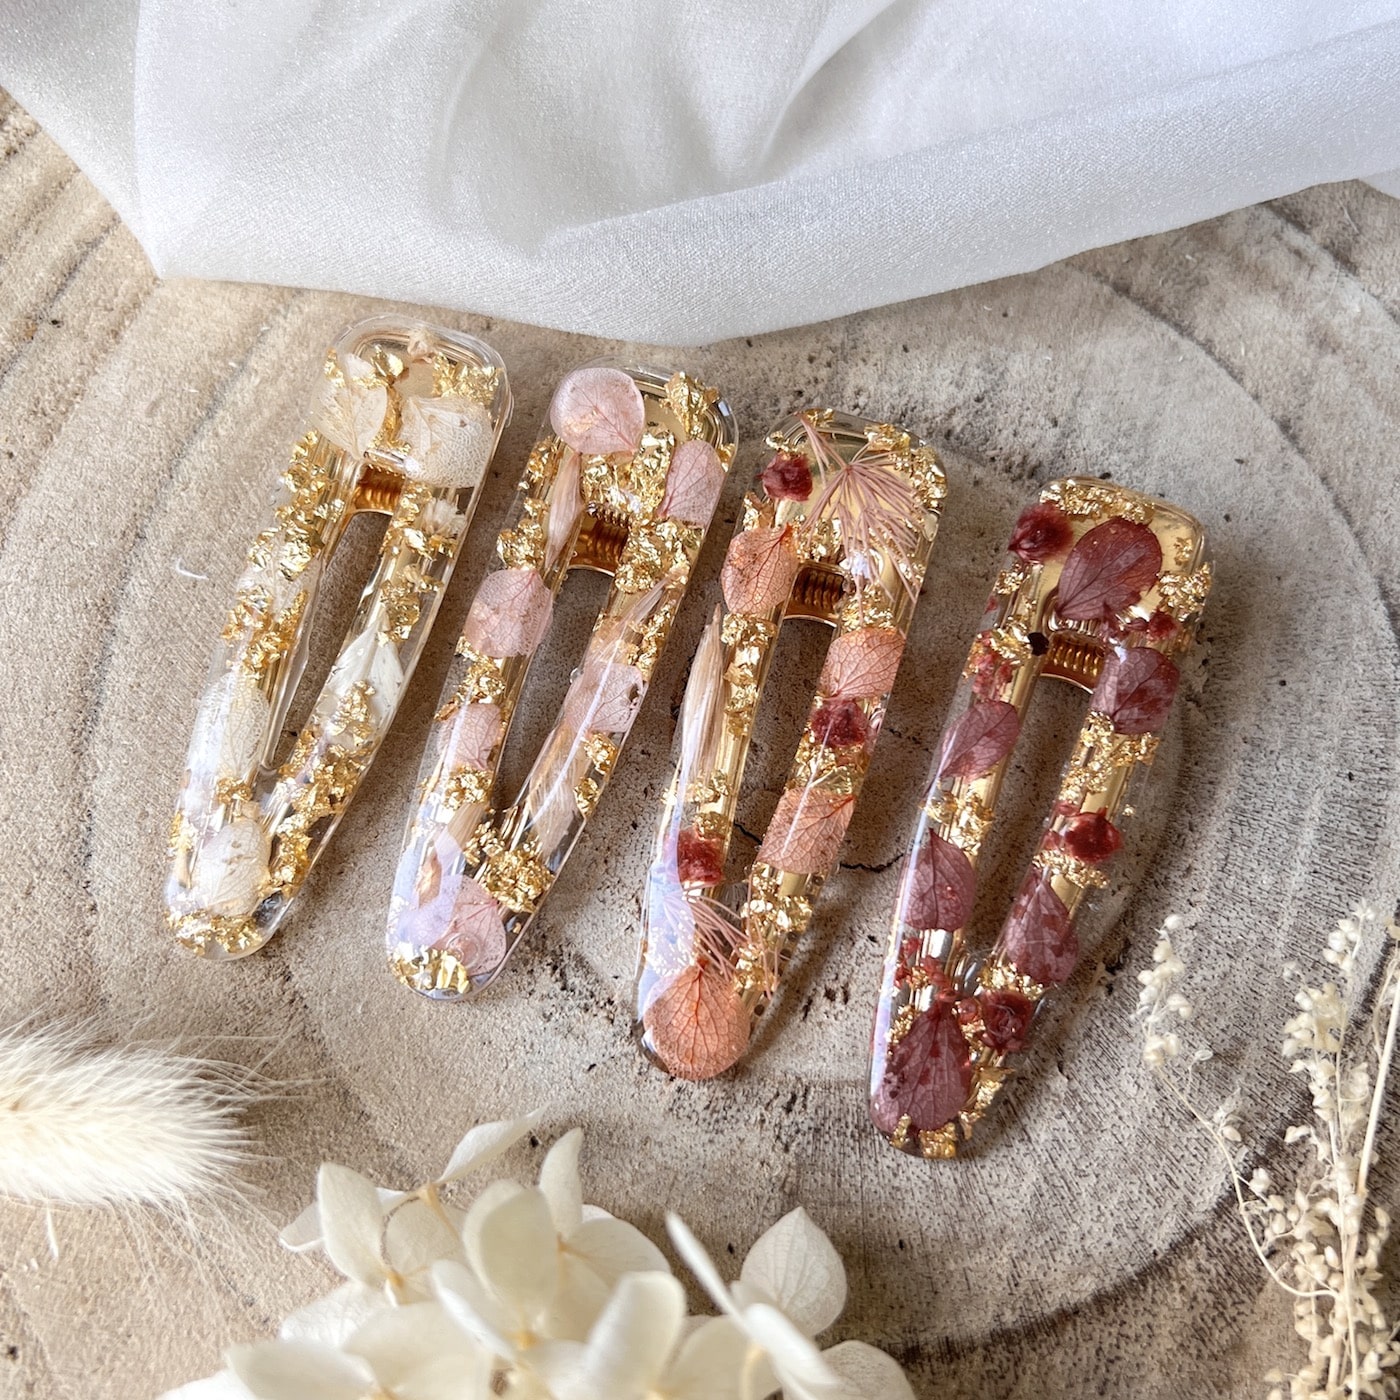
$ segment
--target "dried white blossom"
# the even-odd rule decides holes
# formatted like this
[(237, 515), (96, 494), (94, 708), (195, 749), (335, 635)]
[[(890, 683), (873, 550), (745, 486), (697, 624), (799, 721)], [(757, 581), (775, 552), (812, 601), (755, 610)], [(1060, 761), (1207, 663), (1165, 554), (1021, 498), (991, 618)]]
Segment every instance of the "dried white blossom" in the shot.
[(793, 1400), (898, 1400), (913, 1394), (893, 1358), (855, 1341), (820, 1352), (812, 1338), (837, 1319), (847, 1296), (844, 1268), (829, 1240), (801, 1210), (793, 1211), (758, 1240), (731, 1290), (681, 1222), (671, 1217), (672, 1238), (723, 1311), (718, 1317), (687, 1317), (684, 1291), (658, 1248), (631, 1225), (584, 1201), (577, 1165), (583, 1134), (570, 1131), (546, 1153), (536, 1184), (492, 1180), (467, 1204), (453, 1198), (463, 1178), (498, 1159), (536, 1125), (539, 1115), (472, 1128), (439, 1178), (408, 1192), (380, 1188), (349, 1168), (327, 1163), (318, 1177), (317, 1200), (282, 1236), (291, 1249), (321, 1248), (346, 1281), (326, 1297), (286, 1319), (278, 1338), (230, 1349), (227, 1371), (169, 1393), (165, 1400), (607, 1400), (761, 1400), (780, 1391)]
[[(1364, 904), (1329, 933), (1321, 958), (1338, 972), (1342, 981), (1300, 986), (1294, 997), (1297, 1013), (1285, 1023), (1281, 1052), (1290, 1071), (1307, 1081), (1314, 1121), (1289, 1126), (1285, 1143), (1308, 1145), (1312, 1155), (1292, 1186), (1276, 1185), (1274, 1174), (1261, 1165), (1244, 1178), (1246, 1147), (1236, 1107), (1229, 1099), (1208, 1116), (1191, 1101), (1184, 1076), (1171, 1065), (1182, 1055), (1178, 1035), (1168, 1027), (1173, 1018), (1190, 1019), (1190, 1005), (1173, 986), (1185, 969), (1170, 940), (1185, 927), (1175, 915), (1164, 923), (1151, 968), (1139, 974), (1143, 1057), (1160, 1082), (1213, 1137), (1227, 1161), (1249, 1239), (1272, 1280), (1293, 1297), (1295, 1330), (1308, 1346), (1307, 1363), (1293, 1375), (1277, 1369), (1267, 1376), (1269, 1400), (1354, 1400), (1393, 1394), (1400, 1376), (1400, 1342), (1378, 1299), (1381, 1255), (1390, 1233), (1390, 1214), (1368, 1199), (1368, 1181), (1400, 1019), (1400, 953), (1392, 948), (1370, 1011), (1369, 1036), (1353, 1034), (1363, 991), (1355, 982), (1356, 952), (1380, 922), (1375, 908)], [(1302, 978), (1297, 964), (1284, 965), (1286, 979)]]

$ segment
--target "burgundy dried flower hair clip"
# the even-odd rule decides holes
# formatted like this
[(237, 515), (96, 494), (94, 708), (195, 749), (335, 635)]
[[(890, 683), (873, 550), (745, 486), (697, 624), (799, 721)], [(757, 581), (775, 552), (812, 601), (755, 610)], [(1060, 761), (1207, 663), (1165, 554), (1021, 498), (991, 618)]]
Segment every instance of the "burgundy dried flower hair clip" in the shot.
[[(904, 870), (885, 963), (875, 1025), (870, 1087), (872, 1119), (894, 1146), (932, 1159), (954, 1156), (1009, 1075), (1008, 1063), (1027, 1043), (1038, 1007), (1050, 989), (1068, 980), (1080, 959), (1074, 919), (1088, 892), (1108, 883), (1104, 868), (1117, 852), (1134, 776), (1152, 760), (1178, 688), (1178, 656), (1192, 644), (1211, 579), (1200, 523), (1171, 505), (1099, 480), (1069, 479), (1052, 483), (1018, 521), (982, 627), (975, 638)], [(1090, 705), (1034, 858), (993, 947), (984, 956), (969, 945), (967, 934), (977, 888), (977, 864), (995, 820), (997, 799), (1037, 681), (1057, 676), (1091, 692)]]

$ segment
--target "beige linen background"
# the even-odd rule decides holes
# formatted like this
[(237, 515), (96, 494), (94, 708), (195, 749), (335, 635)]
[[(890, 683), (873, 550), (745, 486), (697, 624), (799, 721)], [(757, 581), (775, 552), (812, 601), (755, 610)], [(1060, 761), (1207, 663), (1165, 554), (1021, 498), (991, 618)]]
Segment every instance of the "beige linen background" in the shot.
[[(317, 1162), (332, 1157), (395, 1185), (430, 1174), (471, 1121), (547, 1103), (548, 1132), (583, 1123), (589, 1196), (656, 1232), (673, 1206), (732, 1268), (762, 1226), (799, 1201), (829, 1230), (849, 1264), (852, 1301), (838, 1331), (883, 1344), (906, 1364), (920, 1395), (1246, 1397), (1291, 1344), (1286, 1310), (1247, 1251), (1211, 1153), (1141, 1071), (1130, 1021), (1136, 982), (1164, 914), (1182, 911), (1201, 1032), (1218, 1051), (1201, 1076), (1205, 1101), (1236, 1086), (1253, 1135), (1275, 1156), (1302, 1101), (1274, 1049), (1289, 1003), (1279, 964), (1312, 955), (1327, 926), (1359, 897), (1397, 891), (1397, 608), (1400, 604), (1400, 204), (1359, 184), (1322, 188), (1185, 230), (1085, 255), (1034, 274), (799, 330), (676, 353), (625, 347), (473, 317), (444, 318), (490, 340), (507, 360), (518, 404), (436, 636), (379, 761), (279, 939), (238, 966), (206, 966), (178, 952), (158, 922), (164, 839), (206, 657), (323, 347), (343, 324), (383, 307), (347, 297), (258, 286), (155, 282), (128, 232), (24, 112), (0, 97), (0, 717), (0, 1015), (70, 1014), (107, 1035), (177, 1033), (300, 1085), (254, 1111), (257, 1199), (230, 1221), (211, 1211), (184, 1235), (83, 1216), (42, 1214), (0, 1205), (0, 1395), (132, 1400), (214, 1369), (223, 1343), (257, 1336), (329, 1282), (319, 1263), (282, 1253), (272, 1235), (306, 1201)], [(865, 1126), (862, 1083), (870, 1016), (895, 875), (945, 706), (1012, 519), (1038, 483), (1063, 473), (1100, 473), (1192, 508), (1212, 531), (1218, 576), (1200, 656), (1116, 896), (1084, 926), (1091, 955), (1049, 1020), (1037, 1054), (967, 1161), (928, 1165), (889, 1152)], [(642, 1064), (627, 1037), (637, 897), (686, 670), (765, 424), (803, 403), (827, 403), (910, 424), (945, 451), (951, 486), (945, 522), (865, 801), (782, 1004), (743, 1068), (713, 1085), (678, 1084)], [(721, 384), (742, 425), (741, 457), (674, 637), (615, 781), (511, 971), (478, 1007), (436, 1008), (403, 993), (382, 969), (382, 919), (423, 735), (456, 629), (555, 379), (575, 361), (620, 350)], [(819, 631), (794, 629), (758, 748), (742, 825), (755, 833), (771, 812), (823, 645)], [(989, 928), (1035, 826), (1078, 699), (1048, 697), (1014, 785), (1025, 807), (1000, 840), (979, 917)], [(585, 636), (580, 597), (540, 661), (527, 727), (551, 714)]]

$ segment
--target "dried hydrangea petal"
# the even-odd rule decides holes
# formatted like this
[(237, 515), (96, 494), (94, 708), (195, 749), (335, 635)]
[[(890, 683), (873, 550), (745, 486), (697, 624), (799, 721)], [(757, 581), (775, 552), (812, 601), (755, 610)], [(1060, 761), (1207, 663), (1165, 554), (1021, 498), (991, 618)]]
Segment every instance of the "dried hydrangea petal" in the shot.
[(1169, 714), (1179, 685), (1179, 671), (1172, 659), (1150, 647), (1133, 647), (1114, 650), (1106, 657), (1090, 706), (1109, 717), (1116, 731), (1126, 735), (1139, 735), (1160, 731)]
[(363, 456), (375, 440), (384, 422), (388, 406), (388, 393), (384, 384), (363, 382), (374, 372), (368, 363), (351, 354), (343, 354), (339, 360), (344, 379), (343, 383), (326, 382), (313, 417), (313, 426), (330, 442), (355, 457)]
[(474, 400), (461, 397), (434, 398), (415, 396), (405, 400), (399, 434), (411, 454), (404, 466), (405, 475), (433, 486), (444, 486), (460, 489), (476, 485), (482, 478), (495, 442), (495, 425), (488, 409)]
[(203, 838), (197, 848), (190, 894), (201, 909), (215, 916), (234, 918), (248, 916), (262, 902), (266, 889), (271, 850), (268, 836), (260, 823), (250, 818), (239, 818), (225, 824)]
[(688, 440), (680, 445), (674, 452), (659, 510), (660, 516), (698, 527), (708, 526), (724, 484), (725, 472), (717, 452), (710, 444), (700, 440)]
[(984, 776), (1011, 753), (1020, 734), (1020, 718), (1016, 707), (1006, 701), (990, 700), (973, 703), (949, 729), (943, 741), (936, 777), (972, 780)]
[(840, 748), (866, 744), (871, 736), (872, 727), (870, 719), (857, 700), (846, 698), (833, 698), (819, 705), (809, 718), (809, 727), (814, 737), (827, 746)]
[(969, 858), (963, 850), (934, 832), (929, 832), (926, 840), (914, 856), (899, 914), (904, 923), (921, 930), (939, 929), (951, 932), (962, 928), (970, 918), (976, 894), (976, 874)]
[(864, 627), (836, 636), (828, 649), (819, 681), (819, 690), (831, 697), (870, 698), (887, 694), (892, 689), (905, 645), (904, 636), (893, 627)]
[(759, 527), (738, 533), (731, 542), (721, 576), (722, 587), (726, 605), (730, 611), (741, 614), (754, 614), (766, 612), (787, 600), (798, 572), (800, 561), (790, 527)]
[(488, 702), (476, 702), (461, 706), (448, 722), (450, 727), (443, 749), (443, 762), (449, 768), (470, 768), (483, 769), (489, 766), (491, 753), (500, 740), (503, 730), (503, 716), (498, 705)]
[(605, 660), (594, 659), (588, 662), (572, 684), (566, 696), (563, 709), (565, 723), (577, 733), (627, 733), (645, 696), (646, 681), (636, 666)]
[(940, 997), (914, 1020), (902, 1038), (889, 1050), (883, 1077), (873, 1097), (870, 1111), (877, 1127), (888, 1136), (894, 1134), (906, 1117), (912, 1133), (936, 1130), (953, 1121), (966, 1104), (971, 1088), (970, 1052), (949, 1000)]
[(498, 658), (530, 655), (536, 650), (548, 629), (552, 615), (553, 596), (536, 570), (528, 568), (498, 569), (481, 581), (464, 627), (463, 638), (477, 651)]
[(1055, 606), (1060, 618), (1073, 621), (1104, 621), (1137, 603), (1155, 583), (1162, 564), (1162, 548), (1153, 530), (1142, 524), (1115, 516), (1087, 532), (1072, 549), (1061, 571)]
[(1052, 887), (1049, 876), (1038, 868), (1032, 868), (1022, 885), (1002, 933), (1002, 949), (1005, 956), (1017, 971), (1041, 984), (1061, 983), (1070, 976), (1078, 962), (1079, 950), (1069, 911)]
[(603, 367), (589, 367), (573, 371), (559, 383), (549, 409), (550, 423), (558, 437), (568, 446), (585, 455), (609, 455), (621, 452), (633, 452), (640, 443), (645, 426), (645, 405), (640, 391), (630, 375), (619, 369)]
[(690, 1080), (710, 1079), (731, 1067), (741, 1056), (749, 1041), (751, 1017), (728, 977), (719, 970), (697, 963), (664, 981), (643, 1012), (643, 1024), (654, 1054), (673, 1075)]
[(758, 859), (782, 870), (808, 875), (825, 875), (835, 867), (844, 836), (854, 811), (855, 800), (853, 796), (815, 787), (789, 788), (782, 794), (759, 849)]
[(977, 1002), (984, 1029), (981, 1035), (982, 1042), (1000, 1054), (1015, 1054), (1024, 1049), (1035, 1013), (1035, 1004), (1021, 992), (1008, 988), (988, 990), (980, 995)]
[(500, 908), (496, 901), (474, 878), (463, 877), (458, 885), (446, 928), (433, 946), (451, 953), (473, 977), (492, 971), (504, 960), (507, 949), (507, 937)]

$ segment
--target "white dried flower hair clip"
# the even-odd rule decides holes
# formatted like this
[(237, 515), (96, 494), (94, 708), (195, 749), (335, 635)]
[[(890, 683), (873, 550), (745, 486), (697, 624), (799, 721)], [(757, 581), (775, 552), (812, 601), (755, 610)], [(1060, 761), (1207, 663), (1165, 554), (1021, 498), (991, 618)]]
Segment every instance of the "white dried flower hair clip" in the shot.
[[(237, 958), (260, 948), (276, 931), (376, 755), (419, 657), (459, 553), (486, 469), (511, 410), (504, 364), (488, 345), (460, 333), (381, 318), (351, 326), (329, 351), (306, 431), (291, 453), (269, 520), (253, 542), (214, 654), (209, 682), (199, 708), (171, 837), (172, 867), (166, 889), (167, 919), (181, 945), (213, 959)], [(281, 731), (305, 664), (319, 586), (352, 517), (361, 511), (389, 516), (378, 558), (333, 667), (287, 757), (277, 760)]]

